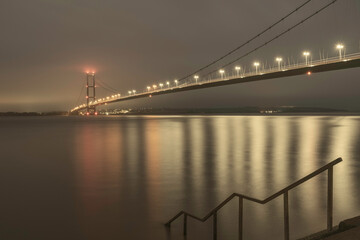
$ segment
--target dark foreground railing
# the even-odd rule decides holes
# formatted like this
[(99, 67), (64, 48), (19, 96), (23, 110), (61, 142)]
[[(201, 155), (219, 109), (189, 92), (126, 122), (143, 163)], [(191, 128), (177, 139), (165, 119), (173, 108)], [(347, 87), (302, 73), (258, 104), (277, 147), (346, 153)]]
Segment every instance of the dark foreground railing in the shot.
[(243, 201), (244, 199), (261, 204), (265, 204), (278, 197), (279, 196), (283, 195), (284, 207), (284, 239), (289, 240), (290, 235), (289, 230), (289, 214), (288, 193), (290, 190), (307, 181), (321, 173), (327, 170), (328, 174), (328, 180), (327, 203), (327, 230), (331, 232), (333, 225), (333, 166), (337, 164), (343, 160), (338, 158), (308, 175), (291, 184), (283, 189), (263, 200), (261, 200), (237, 193), (233, 193), (205, 216), (202, 218), (196, 216), (185, 211), (181, 211), (168, 221), (165, 225), (166, 227), (170, 228), (172, 222), (174, 221), (182, 215), (184, 216), (183, 221), (183, 234), (187, 236), (187, 218), (190, 217), (202, 222), (204, 222), (212, 216), (213, 218), (213, 239), (216, 240), (217, 238), (217, 212), (230, 201), (235, 197), (239, 197), (238, 222), (238, 239), (241, 240), (243, 239)]

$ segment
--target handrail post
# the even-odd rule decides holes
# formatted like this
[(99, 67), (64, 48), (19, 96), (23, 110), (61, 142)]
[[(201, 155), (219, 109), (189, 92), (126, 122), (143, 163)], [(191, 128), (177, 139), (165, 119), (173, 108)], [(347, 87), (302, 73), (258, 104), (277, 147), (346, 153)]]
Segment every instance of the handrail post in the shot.
[(188, 214), (184, 213), (183, 226), (183, 235), (186, 236), (187, 234), (187, 215)]
[(284, 194), (284, 238), (285, 240), (289, 240), (290, 239), (289, 234), (289, 211), (288, 196), (288, 192), (287, 190)]
[(330, 166), (328, 170), (328, 181), (327, 206), (327, 230), (330, 231), (332, 230), (333, 214), (333, 166)]
[(213, 240), (216, 240), (217, 238), (217, 212), (214, 212), (213, 217)]
[(239, 214), (238, 212), (239, 216), (237, 217), (239, 217), (238, 222), (238, 239), (241, 240), (243, 239), (243, 197), (239, 197)]

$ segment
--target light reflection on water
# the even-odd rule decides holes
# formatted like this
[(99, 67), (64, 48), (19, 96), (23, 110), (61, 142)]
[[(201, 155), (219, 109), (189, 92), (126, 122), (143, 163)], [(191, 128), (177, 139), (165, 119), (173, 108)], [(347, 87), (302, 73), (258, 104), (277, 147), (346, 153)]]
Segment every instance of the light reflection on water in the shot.
[[(182, 221), (175, 222), (169, 237), (162, 224), (179, 211), (183, 209), (201, 217), (232, 193), (236, 192), (262, 199), (340, 156), (345, 160), (334, 168), (334, 222), (360, 214), (359, 188), (360, 176), (360, 117), (352, 116), (147, 116), (134, 117), (83, 118), (75, 117), (33, 118), (0, 118), (0, 137), (3, 166), (0, 171), (4, 179), (1, 186), (3, 192), (7, 193), (0, 208), (7, 221), (0, 226), (0, 231), (7, 239), (23, 239), (16, 230), (25, 232), (34, 239), (59, 239), (181, 239)], [(327, 180), (324, 174), (290, 192), (290, 231), (293, 239), (326, 228), (326, 198)], [(264, 206), (245, 201), (244, 217), (245, 239), (282, 239), (282, 208), (282, 197)], [(219, 239), (237, 239), (237, 202), (233, 201), (219, 212)], [(204, 224), (189, 220), (188, 239), (211, 239), (211, 221)]]

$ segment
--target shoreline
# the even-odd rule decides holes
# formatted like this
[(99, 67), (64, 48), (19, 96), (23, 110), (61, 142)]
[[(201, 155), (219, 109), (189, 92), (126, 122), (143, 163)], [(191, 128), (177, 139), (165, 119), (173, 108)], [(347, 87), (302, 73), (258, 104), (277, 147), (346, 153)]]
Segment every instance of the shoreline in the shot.
[[(188, 113), (178, 112), (173, 112), (169, 113), (137, 113), (115, 114), (100, 114), (93, 117), (100, 117), (123, 116), (123, 117), (130, 116), (360, 116), (360, 112), (303, 112), (281, 113), (225, 113), (227, 112), (221, 113), (214, 113), (194, 112)], [(74, 116), (86, 116), (84, 115), (58, 114), (0, 114), (0, 118), (3, 117), (44, 117), (61, 116), (65, 117)]]

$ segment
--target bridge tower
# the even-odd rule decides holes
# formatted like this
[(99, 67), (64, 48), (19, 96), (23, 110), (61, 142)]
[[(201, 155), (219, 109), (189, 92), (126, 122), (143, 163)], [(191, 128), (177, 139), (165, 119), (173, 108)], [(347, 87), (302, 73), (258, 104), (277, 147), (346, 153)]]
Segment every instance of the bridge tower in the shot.
[(86, 114), (89, 115), (97, 115), (96, 108), (94, 105), (90, 105), (90, 102), (94, 102), (96, 97), (95, 92), (95, 74), (94, 72), (92, 73), (87, 73), (86, 76), (86, 87), (87, 93), (86, 97), (87, 101), (87, 106), (86, 110), (87, 110)]

